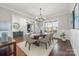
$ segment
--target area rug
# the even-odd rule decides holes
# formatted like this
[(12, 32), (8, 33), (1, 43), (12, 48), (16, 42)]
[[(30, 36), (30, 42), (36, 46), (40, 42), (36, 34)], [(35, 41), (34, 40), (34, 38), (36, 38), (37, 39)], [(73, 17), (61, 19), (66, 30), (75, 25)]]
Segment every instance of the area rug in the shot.
[(17, 46), (28, 56), (48, 56), (54, 47), (57, 42), (57, 40), (55, 40), (51, 43), (50, 47), (48, 44), (47, 50), (44, 44), (40, 44), (40, 46), (35, 46), (37, 45), (33, 44), (30, 46), (30, 51), (28, 45), (28, 43), (26, 47), (25, 46), (25, 41), (23, 42), (18, 43)]

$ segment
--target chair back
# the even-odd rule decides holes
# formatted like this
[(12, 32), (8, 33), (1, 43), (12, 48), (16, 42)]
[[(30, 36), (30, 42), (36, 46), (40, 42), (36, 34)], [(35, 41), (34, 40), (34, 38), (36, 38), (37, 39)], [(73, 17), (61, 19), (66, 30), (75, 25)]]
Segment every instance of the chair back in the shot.
[(50, 35), (48, 33), (45, 37), (45, 40), (49, 40), (50, 39)]
[(2, 32), (1, 37), (1, 41), (4, 42), (8, 41), (8, 36), (7, 32)]
[(54, 39), (53, 38), (53, 34), (55, 33), (50, 33), (50, 40)]
[(28, 33), (30, 34), (25, 35), (26, 40), (29, 40), (30, 39), (30, 35), (32, 34)]

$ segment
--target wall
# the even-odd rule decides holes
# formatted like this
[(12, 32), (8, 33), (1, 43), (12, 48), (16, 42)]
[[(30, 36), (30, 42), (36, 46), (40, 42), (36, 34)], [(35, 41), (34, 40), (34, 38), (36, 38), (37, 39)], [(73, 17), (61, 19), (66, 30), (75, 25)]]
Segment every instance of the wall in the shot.
[[(71, 29), (70, 32), (70, 40), (73, 50), (75, 54), (75, 55), (79, 56), (79, 28), (74, 28), (76, 29)], [(79, 4), (77, 4), (75, 10), (75, 17), (78, 17), (79, 15)], [(79, 18), (76, 19), (79, 20)], [(77, 24), (77, 23), (76, 22), (76, 24)], [(79, 24), (79, 23), (78, 22), (78, 24)]]
[[(7, 9), (8, 8), (0, 7), (0, 22), (4, 21), (4, 22), (10, 22), (10, 25), (11, 27), (10, 27), (11, 29), (8, 31), (8, 35), (11, 35), (12, 37), (13, 33), (12, 32), (13, 30), (12, 30), (12, 20), (14, 20), (15, 21), (16, 20), (17, 22), (20, 22), (21, 25), (22, 25), (21, 28), (20, 28), (22, 32), (24, 30), (24, 27), (23, 27), (25, 23), (24, 22), (26, 18), (26, 20), (29, 20), (30, 18), (27, 18), (27, 16), (26, 15), (22, 15), (16, 12), (15, 12), (8, 9)], [(15, 20), (13, 16), (17, 16), (15, 17)], [(16, 18), (17, 18), (17, 19)], [(18, 20), (18, 21), (17, 20)], [(2, 33), (2, 32), (1, 32)]]
[(11, 15), (8, 10), (5, 9), (0, 7), (0, 21), (10, 21), (11, 17), (10, 15)]
[(79, 30), (75, 29), (71, 29), (70, 33), (71, 37), (70, 41), (74, 52), (75, 54), (75, 55), (79, 56)]
[[(58, 21), (58, 30), (56, 34), (55, 33), (55, 37), (61, 38), (60, 37), (60, 35), (63, 31), (66, 35), (66, 39), (70, 40), (70, 29), (74, 28), (73, 27), (72, 14), (70, 12), (69, 14), (65, 14), (58, 16), (56, 16), (49, 20), (48, 19), (42, 22), (44, 24), (41, 26), (40, 26), (42, 29), (44, 33), (44, 25), (45, 22)], [(39, 33), (40, 31), (38, 26), (36, 22), (35, 23), (35, 32)]]
[[(63, 14), (65, 15), (56, 16), (51, 19), (52, 20), (47, 20), (42, 23), (44, 24), (44, 22), (48, 22), (51, 21), (49, 22), (54, 21), (58, 21), (58, 29), (56, 35), (55, 33), (55, 37), (56, 37), (60, 38), (60, 34), (63, 32), (65, 32), (67, 39), (70, 39), (70, 35), (69, 32), (70, 34), (70, 29), (74, 28), (72, 26), (73, 21), (72, 23), (72, 14)], [(45, 25), (41, 26), (43, 29), (44, 31), (44, 26)]]
[[(19, 31), (26, 31), (27, 33), (27, 24), (30, 23), (28, 24), (33, 24), (34, 20), (33, 22), (32, 19), (26, 18), (24, 18), (20, 16), (16, 15), (12, 15), (12, 25), (15, 23), (17, 23), (21, 26), (20, 27), (19, 29), (14, 29), (12, 26), (12, 31), (14, 32)], [(32, 25), (32, 31), (34, 31), (34, 27)]]
[(70, 34), (69, 36), (70, 30), (71, 29), (73, 28), (72, 25), (73, 27), (72, 23), (73, 25), (72, 19), (72, 15), (70, 14), (65, 14), (67, 15), (60, 16), (58, 21), (59, 23), (58, 35), (60, 35), (62, 31), (63, 32), (66, 34), (66, 39), (70, 40)]
[[(12, 15), (12, 31), (14, 32), (19, 31), (23, 31), (26, 25), (26, 19), (21, 17), (17, 15)], [(14, 23), (18, 23), (20, 27), (18, 28), (20, 29), (17, 29), (13, 28)]]
[[(30, 16), (29, 17), (26, 15), (19, 14), (18, 12), (15, 12), (6, 8), (2, 7), (0, 7), (0, 21), (7, 21), (11, 23), (11, 28), (10, 26), (11, 30), (8, 31), (8, 35), (13, 37), (13, 31), (17, 31), (18, 30), (14, 30), (12, 27), (13, 22), (17, 22), (20, 23), (21, 27), (20, 27), (19, 31), (23, 31), (24, 33), (22, 34), (26, 34), (27, 32), (27, 23), (29, 23), (33, 24), (32, 29), (33, 32), (35, 32), (34, 26), (35, 28), (34, 21), (34, 20), (29, 18)], [(1, 33), (2, 33), (2, 32), (1, 31)]]
[[(72, 18), (71, 18), (71, 14), (64, 14), (64, 15), (56, 16), (52, 18), (51, 21), (57, 20), (59, 22), (59, 28), (58, 28), (59, 30), (58, 30), (58, 35), (60, 35), (60, 32), (61, 32), (63, 31), (67, 33), (67, 36), (68, 36), (68, 33), (69, 31), (72, 28)], [(23, 26), (24, 23), (23, 23), (24, 21), (20, 21), (20, 19), (25, 19), (28, 20), (28, 18), (26, 18), (26, 16), (19, 14), (4, 8), (2, 8), (0, 7), (0, 21), (4, 20), (4, 21), (7, 21), (7, 20), (9, 21), (12, 22), (12, 20), (13, 19), (12, 16), (16, 16), (18, 18), (18, 22), (21, 22), (22, 25)], [(35, 21), (35, 30), (34, 30), (35, 32), (39, 32), (39, 29)], [(44, 29), (44, 27), (42, 25), (41, 28), (43, 28)], [(22, 28), (22, 31), (24, 27), (21, 27)], [(29, 20), (28, 22), (30, 22)], [(32, 20), (32, 19), (31, 19)], [(50, 20), (49, 20), (50, 21)], [(32, 21), (31, 22), (32, 22)]]
[(72, 16), (71, 15), (73, 14), (69, 14), (65, 15), (58, 17), (59, 27), (60, 30), (68, 30), (72, 28)]

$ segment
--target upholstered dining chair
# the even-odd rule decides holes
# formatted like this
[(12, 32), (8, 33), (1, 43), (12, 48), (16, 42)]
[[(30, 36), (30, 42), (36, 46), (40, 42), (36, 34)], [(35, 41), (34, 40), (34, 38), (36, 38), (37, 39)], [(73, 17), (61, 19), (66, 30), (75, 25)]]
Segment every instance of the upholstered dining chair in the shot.
[(47, 44), (51, 45), (50, 44), (50, 35), (48, 34), (44, 37), (46, 38), (43, 38), (39, 39), (39, 43), (41, 44), (41, 43), (45, 44), (47, 50)]
[(30, 34), (29, 34), (27, 35), (25, 35), (26, 40), (25, 44), (25, 48), (28, 42), (29, 46), (29, 51), (30, 49), (31, 44), (32, 44), (37, 41), (30, 37)]
[(57, 32), (57, 30), (53, 30), (52, 34), (51, 32), (50, 35), (50, 43), (53, 41), (54, 37), (54, 36)]
[(49, 36), (50, 34), (50, 40), (49, 38), (50, 42), (50, 44), (52, 40), (53, 42), (53, 37), (54, 33), (50, 33)]

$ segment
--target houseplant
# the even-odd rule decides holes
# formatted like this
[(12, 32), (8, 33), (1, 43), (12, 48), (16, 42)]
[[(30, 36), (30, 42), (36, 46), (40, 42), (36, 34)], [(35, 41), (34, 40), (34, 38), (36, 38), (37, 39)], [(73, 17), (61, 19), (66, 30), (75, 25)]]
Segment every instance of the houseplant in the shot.
[(61, 39), (64, 41), (66, 41), (66, 36), (65, 38), (66, 35), (63, 31), (60, 35)]

